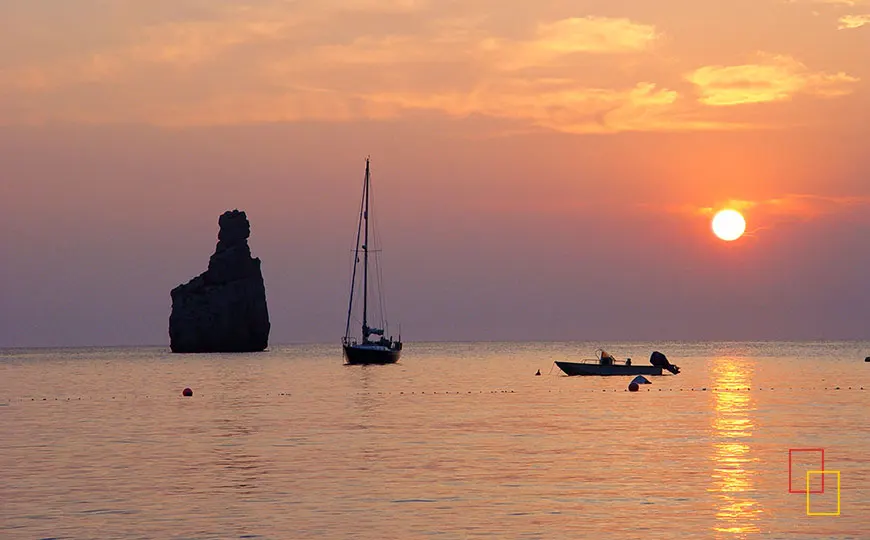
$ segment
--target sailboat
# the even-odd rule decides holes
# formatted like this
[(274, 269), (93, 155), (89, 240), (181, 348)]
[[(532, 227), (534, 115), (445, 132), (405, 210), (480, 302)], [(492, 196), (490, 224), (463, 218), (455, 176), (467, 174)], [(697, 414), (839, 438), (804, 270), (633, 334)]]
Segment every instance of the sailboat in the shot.
[[(370, 253), (373, 260), (378, 251), (370, 249), (370, 213), (370, 194), (371, 188), (370, 159), (366, 157), (364, 184), (357, 231), (349, 302), (345, 335), (342, 339), (343, 353), (348, 364), (392, 364), (399, 360), (402, 349), (401, 335), (395, 342), (392, 337), (387, 338), (386, 321), (380, 272), (375, 273), (378, 287), (378, 305), (381, 315), (380, 327), (370, 326), (369, 283)], [(354, 297), (357, 281), (357, 268), (362, 261), (362, 301), (361, 342), (352, 335), (351, 328), (353, 320)]]

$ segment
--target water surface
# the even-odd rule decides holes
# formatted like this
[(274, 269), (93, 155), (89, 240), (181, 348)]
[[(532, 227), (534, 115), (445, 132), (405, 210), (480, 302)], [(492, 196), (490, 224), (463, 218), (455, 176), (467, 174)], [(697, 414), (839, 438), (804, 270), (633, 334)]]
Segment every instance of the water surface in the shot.
[[(649, 343), (603, 344), (618, 357), (645, 364), (653, 348), (663, 351), (684, 370), (677, 376), (658, 377), (636, 394), (624, 391), (629, 379), (560, 377), (552, 361), (591, 356), (598, 343), (546, 343), (407, 344), (400, 365), (364, 367), (342, 365), (339, 346), (278, 346), (258, 355), (172, 355), (164, 348), (22, 350), (0, 351), (0, 538), (646, 538), (870, 538), (870, 449), (868, 343)], [(825, 448), (825, 469), (841, 471), (841, 515), (807, 516), (806, 495), (788, 493), (788, 448)], [(835, 478), (827, 476), (825, 494), (811, 495), (812, 511), (836, 510)], [(809, 455), (795, 470), (794, 488), (804, 486)], [(192, 398), (180, 397), (185, 385), (195, 390)]]

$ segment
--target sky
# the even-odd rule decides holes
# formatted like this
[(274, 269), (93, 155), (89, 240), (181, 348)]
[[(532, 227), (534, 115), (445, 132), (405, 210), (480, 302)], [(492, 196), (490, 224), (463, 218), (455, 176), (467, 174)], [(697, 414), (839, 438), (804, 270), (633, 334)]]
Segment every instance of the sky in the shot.
[[(352, 248), (365, 158), (370, 154), (388, 312), (407, 340), (643, 340), (870, 339), (870, 0), (539, 0), (535, 2), (465, 0), (0, 0), (0, 347), (168, 344), (169, 290), (205, 270), (216, 241), (218, 216), (227, 209), (245, 209), (251, 222), (253, 255), (262, 259), (274, 343), (338, 342), (344, 330)], [(710, 232), (711, 215), (722, 208), (738, 208), (747, 219), (747, 235), (734, 242), (722, 242)]]

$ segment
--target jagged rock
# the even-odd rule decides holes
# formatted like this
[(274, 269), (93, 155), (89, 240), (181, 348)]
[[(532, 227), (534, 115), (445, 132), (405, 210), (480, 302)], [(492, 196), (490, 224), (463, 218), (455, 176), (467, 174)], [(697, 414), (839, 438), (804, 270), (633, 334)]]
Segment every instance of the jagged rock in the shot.
[(169, 324), (170, 345), (172, 352), (183, 353), (263, 351), (267, 346), (270, 328), (264, 283), (258, 258), (252, 258), (247, 240), (250, 235), (250, 225), (244, 212), (233, 210), (220, 215), (218, 241), (215, 252), (210, 258), (207, 271), (171, 291), (172, 307)]

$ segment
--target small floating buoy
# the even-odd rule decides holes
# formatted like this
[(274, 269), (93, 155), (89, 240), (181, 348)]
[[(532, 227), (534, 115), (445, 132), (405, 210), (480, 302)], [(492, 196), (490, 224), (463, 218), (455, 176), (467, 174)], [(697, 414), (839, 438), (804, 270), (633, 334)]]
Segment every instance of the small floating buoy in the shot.
[(870, 356), (868, 356), (865, 358), (865, 362), (870, 362)]
[(628, 387), (628, 390), (631, 392), (637, 392), (639, 389), (639, 385), (635, 382), (631, 382)]
[(541, 372), (539, 368), (536, 372), (535, 376), (541, 376)]
[(193, 392), (191, 388), (187, 387), (189, 388), (184, 388), (182, 395), (185, 397), (191, 397), (193, 396)]

